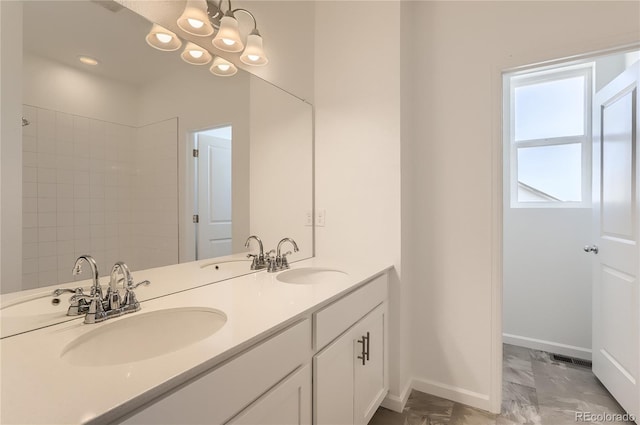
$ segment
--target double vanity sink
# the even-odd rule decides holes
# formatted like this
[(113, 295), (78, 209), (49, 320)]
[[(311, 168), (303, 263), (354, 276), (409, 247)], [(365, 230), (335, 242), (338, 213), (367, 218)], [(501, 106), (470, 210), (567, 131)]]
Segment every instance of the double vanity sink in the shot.
[[(311, 337), (311, 328), (300, 322), (311, 323), (316, 312), (359, 288), (387, 269), (378, 267), (335, 267), (315, 258), (294, 263), (291, 269), (273, 273), (261, 271), (208, 284), (203, 281), (214, 281), (216, 273), (225, 276), (246, 269), (251, 262), (232, 258), (228, 261), (188, 263), (136, 272), (136, 278), (152, 280), (153, 284), (136, 291), (143, 310), (97, 324), (84, 324), (80, 317), (66, 317), (66, 296), (59, 305), (52, 305), (51, 291), (32, 292), (23, 297), (5, 301), (0, 313), (4, 328), (0, 345), (2, 357), (2, 423), (121, 423), (130, 412), (137, 411), (188, 382), (272, 338), (290, 327), (303, 326)], [(33, 331), (20, 333), (21, 327), (32, 326)], [(272, 359), (263, 359), (266, 368)], [(69, 408), (68, 400), (73, 400), (73, 408)], [(160, 296), (161, 291), (172, 295)]]

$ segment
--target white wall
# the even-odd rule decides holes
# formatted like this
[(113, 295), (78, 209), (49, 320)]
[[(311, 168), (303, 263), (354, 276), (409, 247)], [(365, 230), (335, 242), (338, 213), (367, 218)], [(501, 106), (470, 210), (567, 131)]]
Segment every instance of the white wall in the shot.
[[(288, 257), (289, 262), (313, 256), (313, 238), (312, 227), (306, 225), (306, 213), (312, 209), (313, 195), (309, 189), (313, 184), (310, 165), (313, 161), (312, 142), (312, 109), (310, 105), (292, 97), (281, 90), (255, 77), (251, 77), (250, 84), (250, 191), (251, 195), (250, 216), (250, 233), (260, 236), (266, 250), (275, 248), (280, 240), (285, 237), (292, 237), (296, 242), (300, 251)], [(283, 253), (294, 249), (288, 244), (283, 246)]]
[(408, 283), (399, 281), (401, 251), (400, 87), (400, 2), (321, 1), (316, 3), (315, 67), (316, 183), (316, 208), (326, 210), (326, 226), (316, 228), (316, 252), (318, 256), (358, 261), (369, 261), (395, 266), (390, 285), (390, 400), (398, 403), (407, 384), (409, 363), (403, 331), (409, 326), (402, 318), (408, 307)]
[(505, 199), (504, 221), (503, 330), (504, 342), (587, 359), (591, 359), (591, 299), (592, 287), (591, 264), (592, 257), (583, 252), (583, 246), (592, 243), (591, 208), (509, 208), (509, 201)]
[[(190, 133), (221, 126), (233, 125), (233, 149), (232, 182), (248, 183), (248, 172), (245, 168), (249, 154), (249, 74), (239, 73), (229, 78), (214, 77), (206, 67), (197, 68), (185, 65), (185, 73), (171, 75), (142, 87), (139, 105), (139, 118), (141, 124), (157, 122), (174, 117), (178, 117), (178, 186), (185, 189), (179, 192), (180, 221), (179, 225), (180, 243), (179, 254), (181, 262), (195, 260), (195, 228), (192, 222), (194, 193), (195, 159), (191, 157), (193, 145)], [(248, 237), (248, 222), (249, 189), (240, 190), (232, 200), (233, 222), (237, 225), (245, 227), (246, 237)]]
[(136, 129), (135, 143), (132, 150), (133, 164), (135, 168), (132, 173), (130, 192), (133, 258), (130, 265), (133, 270), (145, 269), (179, 263), (178, 200), (178, 164), (176, 159), (178, 154), (178, 118), (170, 118), (162, 121), (142, 126)]
[(412, 272), (417, 277), (412, 286), (412, 318), (414, 387), (479, 407), (499, 411), (501, 397), (499, 380), (501, 331), (499, 316), (501, 301), (500, 279), (501, 223), (501, 70), (519, 66), (622, 45), (639, 40), (638, 4), (633, 2), (407, 2), (411, 24), (403, 28), (419, 48), (404, 60), (412, 69), (413, 105), (416, 118), (412, 124), (415, 141), (411, 147), (411, 163), (415, 180), (410, 203), (417, 218), (412, 236), (418, 259)]
[(138, 122), (137, 104), (138, 92), (137, 87), (97, 76), (42, 57), (25, 53), (22, 72), (23, 84), (23, 98), (22, 103), (69, 114), (132, 126), (136, 126)]
[(0, 264), (0, 288), (5, 292), (20, 290), (21, 280), (22, 256), (18, 247), (22, 247), (22, 186), (16, 183), (21, 175), (22, 161), (21, 135), (22, 97), (21, 75), (22, 67), (22, 2), (0, 2), (0, 91), (1, 95), (0, 128), (0, 192), (2, 196), (0, 211), (0, 249), (2, 253)]

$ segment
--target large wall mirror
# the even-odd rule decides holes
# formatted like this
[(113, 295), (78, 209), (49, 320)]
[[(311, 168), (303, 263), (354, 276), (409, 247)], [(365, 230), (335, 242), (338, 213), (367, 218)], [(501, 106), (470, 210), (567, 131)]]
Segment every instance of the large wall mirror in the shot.
[[(23, 289), (32, 289), (72, 281), (71, 269), (76, 256), (87, 253), (95, 257), (104, 275), (115, 261), (124, 260), (134, 271), (195, 260), (218, 258), (246, 252), (245, 241), (252, 233), (261, 237), (267, 250), (273, 248), (282, 237), (293, 237), (301, 250), (290, 257), (291, 262), (313, 256), (313, 229), (306, 219), (312, 208), (312, 166), (313, 142), (311, 105), (257, 77), (242, 70), (230, 78), (211, 75), (209, 67), (186, 64), (177, 52), (161, 52), (146, 45), (145, 38), (152, 23), (116, 2), (82, 1), (24, 1), (23, 140)], [(80, 55), (96, 59), (97, 65), (80, 62)]]

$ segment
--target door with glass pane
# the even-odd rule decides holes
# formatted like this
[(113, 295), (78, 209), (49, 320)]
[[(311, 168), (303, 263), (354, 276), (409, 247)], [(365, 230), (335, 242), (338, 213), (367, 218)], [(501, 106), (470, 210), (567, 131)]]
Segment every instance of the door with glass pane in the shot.
[(596, 94), (594, 103), (593, 172), (593, 221), (595, 246), (587, 247), (594, 254), (593, 325), (593, 371), (625, 410), (637, 417), (640, 413), (640, 395), (638, 387), (640, 355), (639, 349), (640, 339), (640, 294), (638, 283), (640, 253), (638, 248), (640, 183), (637, 167), (639, 153), (637, 147), (639, 110), (638, 83), (640, 76), (640, 62), (636, 62)]

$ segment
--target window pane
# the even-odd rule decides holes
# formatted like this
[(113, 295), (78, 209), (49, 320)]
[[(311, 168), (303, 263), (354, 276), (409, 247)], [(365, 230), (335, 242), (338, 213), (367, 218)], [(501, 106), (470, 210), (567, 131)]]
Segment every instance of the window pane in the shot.
[(515, 141), (584, 135), (584, 76), (528, 85), (515, 88), (514, 110)]
[(581, 174), (582, 170), (582, 159), (581, 144), (571, 144), (518, 148), (517, 154), (518, 168), (518, 201), (525, 202), (572, 201), (579, 203), (582, 199)]

